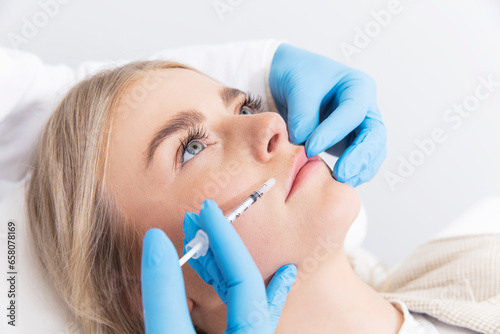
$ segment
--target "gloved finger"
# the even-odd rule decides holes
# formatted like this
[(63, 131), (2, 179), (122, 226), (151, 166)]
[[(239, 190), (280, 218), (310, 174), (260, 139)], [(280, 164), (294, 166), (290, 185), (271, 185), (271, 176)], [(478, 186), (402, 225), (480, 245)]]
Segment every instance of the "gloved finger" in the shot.
[(179, 267), (177, 252), (172, 243), (162, 230), (158, 229), (151, 229), (146, 232), (144, 239), (141, 266), (141, 284), (145, 326), (146, 333), (151, 334), (172, 332), (179, 333), (195, 333), (190, 317), (187, 305), (183, 278), (180, 266)]
[(318, 125), (319, 123), (321, 102), (324, 96), (321, 91), (313, 90), (301, 89), (303, 83), (297, 83), (293, 92), (287, 98), (288, 119), (287, 120), (290, 142), (297, 145), (304, 143), (309, 136)]
[[(184, 216), (183, 223), (183, 230), (185, 237), (183, 240), (183, 256), (186, 252), (185, 245), (190, 242), (195, 236), (197, 231), (201, 228), (199, 224), (199, 218), (197, 214), (192, 212), (186, 212)], [(199, 261), (195, 261), (191, 259), (187, 262), (207, 284), (212, 284), (211, 279), (212, 279), (205, 269), (200, 263)]]
[(273, 334), (275, 332), (281, 313), (286, 301), (286, 299), (291, 288), (296, 279), (297, 270), (295, 265), (291, 264), (292, 265), (286, 265), (280, 268), (274, 275), (266, 290), (268, 302), (269, 315), (272, 332)]
[(206, 232), (209, 237), (211, 250), (226, 282), (227, 289), (227, 328), (226, 333), (234, 333), (245, 328), (252, 328), (256, 327), (263, 328), (269, 326), (268, 312), (261, 314), (261, 320), (257, 323), (249, 316), (259, 310), (259, 305), (266, 301), (265, 289), (262, 277), (256, 265), (247, 249), (239, 236), (233, 227), (224, 216), (221, 210), (214, 201), (208, 199), (203, 202), (200, 212), (200, 224), (202, 229)]
[[(225, 282), (222, 276), (222, 274), (215, 260), (215, 259), (210, 247), (206, 255), (197, 259), (191, 258), (188, 263), (202, 279), (206, 283), (213, 286), (221, 299), (226, 303), (225, 288)], [(183, 230), (186, 237), (184, 238), (183, 243), (184, 243), (183, 254), (186, 253), (185, 245), (194, 238), (197, 231), (201, 228), (199, 222), (199, 216), (195, 213), (189, 212), (185, 214), (183, 222)]]
[(358, 134), (351, 145), (340, 157), (337, 161), (333, 169), (333, 176), (340, 182), (346, 183), (354, 187), (372, 179), (377, 172), (386, 157), (386, 144), (387, 138), (386, 129), (383, 123), (377, 119), (366, 118), (356, 130)]
[(307, 140), (306, 145), (306, 151), (308, 156), (313, 156), (322, 152), (334, 145), (346, 136), (353, 130), (358, 127), (366, 116), (372, 102), (371, 98), (375, 98), (370, 91), (375, 89), (369, 86), (365, 81), (352, 79), (349, 83), (349, 86), (342, 91), (339, 96), (339, 102), (337, 108), (329, 114), (329, 115), (311, 134)]

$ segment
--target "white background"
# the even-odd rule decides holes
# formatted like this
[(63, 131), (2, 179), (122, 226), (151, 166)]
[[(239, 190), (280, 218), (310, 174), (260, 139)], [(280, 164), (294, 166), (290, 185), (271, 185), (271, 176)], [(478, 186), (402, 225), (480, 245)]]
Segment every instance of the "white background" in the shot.
[[(479, 84), (478, 75), (500, 83), (500, 3), (496, 0), (399, 1), (398, 13), (391, 16), (389, 24), (376, 31), (374, 13), (387, 8), (392, 1), (368, 0), (252, 1), (236, 0), (146, 1), (116, 0), (110, 1), (84, 0), (70, 0), (25, 44), (18, 49), (38, 54), (47, 63), (64, 63), (76, 65), (85, 60), (105, 60), (144, 57), (162, 49), (187, 45), (267, 38), (285, 39), (294, 45), (323, 54), (369, 73), (377, 81), (379, 106), (388, 130), (388, 155), (378, 174), (372, 181), (357, 188), (368, 212), (369, 228), (365, 246), (390, 265), (399, 262), (416, 247), (479, 200), (492, 195), (500, 195), (500, 151), (499, 126), (500, 86), (454, 130), (443, 118), (448, 109), (471, 98)], [(11, 46), (8, 36), (13, 33), (20, 35), (25, 21), (33, 22), (33, 16), (43, 10), (40, 1), (0, 0), (0, 46)], [(385, 176), (389, 172), (397, 173), (401, 158), (407, 159), (419, 149), (414, 140), (428, 139), (436, 128), (443, 129), (446, 139), (402, 182), (390, 187)], [(341, 50), (342, 43), (354, 45), (356, 30), (373, 28), (369, 44), (349, 59)], [(230, 4), (232, 10), (219, 15), (213, 6), (218, 3)]]

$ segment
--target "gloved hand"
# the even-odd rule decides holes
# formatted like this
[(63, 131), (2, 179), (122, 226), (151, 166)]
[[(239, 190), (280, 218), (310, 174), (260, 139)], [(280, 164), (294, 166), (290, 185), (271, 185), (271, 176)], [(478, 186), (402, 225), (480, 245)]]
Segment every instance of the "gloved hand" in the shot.
[(314, 156), (333, 146), (347, 136), (346, 143), (349, 147), (342, 154), (334, 166), (333, 175), (338, 181), (347, 183), (354, 187), (373, 178), (386, 156), (386, 131), (376, 101), (376, 89), (374, 80), (363, 72), (348, 67), (329, 58), (294, 47), (288, 44), (281, 44), (274, 55), (269, 76), (269, 86), (278, 110), (287, 122), (291, 142), (295, 144), (305, 143), (307, 156)]
[[(294, 265), (283, 267), (276, 272), (268, 288), (267, 299), (264, 293), (264, 284), (256, 266), (238, 235), (223, 215), (224, 223), (220, 218), (217, 205), (212, 200), (213, 204), (203, 205), (200, 213), (204, 226), (211, 226), (205, 231), (210, 239), (210, 248), (206, 256), (189, 262), (199, 264), (199, 260), (212, 257), (207, 263), (212, 266), (209, 271), (215, 270), (228, 280), (224, 284), (229, 287), (226, 291), (226, 304), (228, 308), (228, 328), (226, 333), (273, 333), (289, 290), (296, 277), (296, 269)], [(144, 238), (141, 271), (141, 284), (146, 334), (167, 333), (195, 333), (187, 305), (182, 272), (179, 266), (177, 253), (173, 245), (161, 229), (149, 229)], [(185, 215), (184, 226), (191, 230), (199, 222), (191, 220), (193, 213)], [(268, 308), (261, 308), (269, 303), (269, 314), (265, 312)], [(270, 319), (274, 319), (276, 323), (272, 328)], [(231, 287), (236, 278), (238, 283)], [(194, 237), (195, 232), (187, 237)]]
[(184, 246), (192, 239), (200, 228), (208, 234), (210, 246), (206, 256), (187, 261), (191, 266), (206, 283), (212, 285), (227, 307), (227, 326), (226, 333), (274, 333), (289, 291), (296, 278), (296, 268), (294, 264), (281, 267), (274, 275), (266, 290), (262, 277), (254, 261), (237, 233), (214, 201), (208, 199), (203, 202), (199, 217), (196, 213), (186, 213), (183, 224), (183, 228), (185, 235)]

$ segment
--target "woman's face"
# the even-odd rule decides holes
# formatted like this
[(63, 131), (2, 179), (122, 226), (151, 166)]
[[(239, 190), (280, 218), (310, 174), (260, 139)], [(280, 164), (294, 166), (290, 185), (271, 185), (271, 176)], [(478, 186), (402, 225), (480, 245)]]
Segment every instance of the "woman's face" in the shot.
[[(185, 69), (163, 69), (147, 74), (146, 78), (137, 82), (123, 94), (112, 125), (105, 182), (128, 218), (147, 229), (158, 226), (167, 234), (181, 255), (183, 244), (182, 223), (185, 211), (198, 213), (205, 198), (214, 199), (225, 215), (272, 176), (276, 179), (276, 185), (234, 222), (234, 226), (252, 255), (264, 278), (268, 280), (278, 268), (285, 264), (295, 263), (300, 271), (300, 263), (326, 238), (331, 246), (333, 240), (341, 246), (347, 230), (359, 211), (359, 199), (352, 187), (335, 181), (327, 165), (323, 161), (309, 164), (310, 172), (287, 200), (293, 166), (302, 166), (306, 158), (303, 146), (294, 145), (289, 142), (286, 124), (279, 114), (271, 112), (259, 112), (245, 105), (245, 95), (239, 91), (230, 89), (204, 75)], [(186, 281), (198, 282), (189, 266), (183, 266)], [(188, 134), (200, 135), (205, 138), (195, 138), (188, 142)]]

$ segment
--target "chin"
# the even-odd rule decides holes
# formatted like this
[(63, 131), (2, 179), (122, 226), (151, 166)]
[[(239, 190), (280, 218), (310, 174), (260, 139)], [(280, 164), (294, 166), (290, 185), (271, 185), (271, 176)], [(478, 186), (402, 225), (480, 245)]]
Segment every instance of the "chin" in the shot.
[[(313, 189), (305, 189), (302, 195), (304, 199), (309, 198), (304, 202), (309, 204), (310, 208), (307, 211), (307, 222), (304, 226), (306, 230), (304, 233), (310, 237), (303, 241), (310, 243), (305, 248), (309, 250), (314, 250), (319, 243), (328, 244), (332, 247), (342, 249), (345, 238), (350, 227), (360, 212), (361, 204), (360, 198), (357, 192), (352, 186), (336, 181), (331, 175), (328, 168), (328, 173), (325, 179), (314, 185)], [(316, 193), (313, 197), (312, 190)]]
[(347, 184), (340, 183), (333, 178), (327, 164), (298, 189), (287, 205), (287, 213), (286, 218), (278, 220), (274, 226), (272, 236), (280, 235), (274, 242), (270, 240), (261, 240), (253, 242), (251, 246), (252, 254), (267, 284), (275, 271), (285, 264), (293, 263), (300, 267), (307, 263), (315, 260), (318, 254), (324, 254), (325, 250), (331, 254), (343, 249), (344, 240), (351, 225), (360, 211), (360, 199), (355, 189)]
[(340, 218), (350, 226), (360, 212), (361, 207), (361, 203), (359, 195), (353, 187), (345, 183), (338, 182), (332, 176), (329, 182), (330, 186), (324, 185), (325, 199), (323, 203), (326, 208), (331, 208), (331, 211), (334, 216)]

